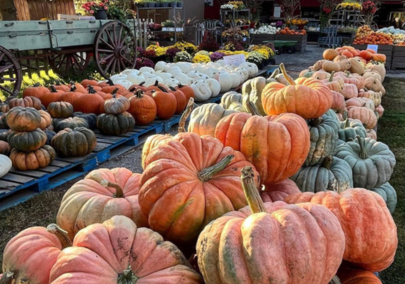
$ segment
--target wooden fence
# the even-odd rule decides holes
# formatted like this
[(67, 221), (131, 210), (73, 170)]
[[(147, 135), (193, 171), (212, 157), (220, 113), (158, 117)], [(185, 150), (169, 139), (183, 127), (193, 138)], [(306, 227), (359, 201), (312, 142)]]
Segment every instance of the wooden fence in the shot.
[(74, 15), (75, 13), (74, 3), (73, 0), (54, 0), (50, 1), (38, 0), (14, 0), (14, 3), (17, 10), (17, 20), (22, 20), (26, 21), (31, 20), (39, 20), (42, 18), (46, 18), (54, 20), (57, 19), (57, 14), (63, 14)]

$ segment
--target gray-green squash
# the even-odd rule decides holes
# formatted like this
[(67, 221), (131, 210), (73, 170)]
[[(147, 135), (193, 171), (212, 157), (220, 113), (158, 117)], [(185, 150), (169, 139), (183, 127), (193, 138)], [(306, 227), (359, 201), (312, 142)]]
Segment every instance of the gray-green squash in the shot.
[(222, 96), (220, 104), (224, 109), (231, 109), (231, 105), (232, 105), (232, 109), (239, 107), (243, 109), (242, 100), (242, 94), (238, 93), (234, 91), (230, 91), (228, 92), (227, 92)]
[(385, 183), (379, 187), (374, 188), (369, 190), (377, 193), (378, 194), (384, 199), (391, 214), (393, 214), (395, 210), (397, 203), (397, 195), (396, 191), (391, 185), (389, 182)]
[(353, 171), (353, 183), (354, 187), (359, 187), (369, 189), (378, 187), (389, 181), (396, 163), (396, 160), (394, 155), (386, 144), (382, 143), (370, 138), (362, 138), (357, 136), (355, 141), (339, 145), (336, 150), (336, 156), (348, 162)]
[(305, 166), (309, 166), (318, 165), (322, 163), (327, 156), (333, 155), (338, 138), (338, 134), (340, 123), (336, 115), (332, 109), (327, 112), (323, 116), (309, 121), (310, 141), (310, 149), (306, 160), (304, 164)]
[(51, 145), (59, 155), (67, 157), (75, 157), (84, 156), (91, 153), (97, 144), (97, 139), (93, 131), (87, 128), (83, 127), (77, 127), (73, 129), (69, 128), (60, 131), (53, 137), (51, 141)]
[(363, 138), (367, 138), (367, 132), (361, 121), (357, 119), (347, 119), (341, 122), (340, 123), (340, 128), (338, 133), (339, 135), (339, 139), (340, 139), (346, 142), (350, 141), (355, 140), (357, 135), (358, 135)]
[(302, 192), (316, 192), (329, 190), (339, 192), (339, 193), (349, 188), (353, 188), (353, 180), (351, 166), (345, 161), (337, 157), (327, 156), (321, 165), (316, 165), (308, 167), (303, 167), (293, 176), (290, 179), (294, 181)]
[(119, 114), (108, 114), (104, 113), (98, 116), (96, 124), (98, 130), (104, 134), (111, 135), (118, 135), (126, 133), (132, 130), (135, 126), (135, 121), (132, 115), (126, 111)]
[(36, 130), (28, 132), (23, 132), (11, 131), (8, 135), (7, 140), (11, 147), (21, 151), (27, 151), (25, 152), (37, 150), (42, 147), (46, 143), (47, 139), (46, 133), (38, 127)]
[(74, 129), (74, 128), (78, 127), (82, 127), (89, 128), (87, 121), (83, 118), (79, 117), (70, 117), (65, 119), (61, 118), (57, 119), (58, 118), (53, 119), (53, 124), (55, 132), (57, 132), (66, 128)]

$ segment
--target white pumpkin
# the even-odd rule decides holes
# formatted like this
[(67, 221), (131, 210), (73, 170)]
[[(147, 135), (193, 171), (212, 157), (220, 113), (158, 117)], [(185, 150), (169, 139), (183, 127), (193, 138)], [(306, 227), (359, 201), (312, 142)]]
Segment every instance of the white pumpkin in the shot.
[(0, 178), (6, 175), (10, 170), (12, 166), (12, 162), (10, 158), (8, 156), (0, 154)]
[(234, 88), (238, 87), (241, 83), (241, 82), (240, 78), (238, 74), (231, 72), (233, 73), (229, 73), (230, 76), (232, 80), (232, 88)]
[(211, 91), (210, 87), (206, 81), (204, 80), (199, 80), (194, 82), (189, 86), (193, 89), (195, 97), (195, 101), (197, 101), (199, 102), (208, 100), (211, 96)]
[(175, 65), (172, 66), (165, 71), (171, 74), (171, 75), (175, 77), (175, 76), (179, 74), (183, 74), (182, 70), (177, 66), (173, 66)]
[(133, 84), (138, 85), (143, 82), (144, 82), (146, 78), (138, 72), (139, 73), (134, 72), (130, 72), (132, 73), (128, 74), (128, 78), (127, 79), (133, 83)]
[(207, 66), (213, 68), (218, 68), (222, 66), (216, 62), (209, 62), (208, 61)]
[(179, 81), (182, 85), (190, 85), (192, 84), (194, 80), (186, 75), (182, 73), (180, 73), (178, 74), (173, 78)]
[(190, 71), (193, 70), (193, 64), (189, 62), (178, 62), (173, 65), (177, 67), (183, 72), (181, 73), (185, 73), (185, 74)]
[(157, 74), (153, 73), (143, 72), (145, 73), (141, 73), (145, 78), (146, 79), (150, 78), (154, 78), (157, 76), (155, 75)]
[(221, 92), (225, 92), (229, 91), (232, 87), (233, 83), (231, 76), (226, 72), (220, 72), (222, 73), (218, 73), (215, 78), (220, 84), (221, 86)]
[(219, 95), (221, 90), (221, 86), (219, 82), (216, 80), (212, 78), (209, 78), (207, 81), (208, 84), (211, 91), (211, 97), (215, 97)]
[(211, 69), (214, 69), (207, 66), (198, 66), (195, 70), (200, 73), (204, 74), (210, 78), (214, 77), (213, 76), (213, 70)]
[(245, 62), (241, 64), (240, 63), (239, 67), (243, 67), (247, 69), (249, 72), (249, 77), (251, 78), (255, 76), (258, 72), (259, 71), (257, 65), (253, 63), (247, 62)]
[(130, 76), (128, 75), (134, 73), (137, 74), (141, 73), (138, 71), (140, 70), (134, 69), (125, 69), (125, 70), (120, 73), (122, 74), (126, 74), (124, 75)]
[(226, 66), (226, 64), (224, 60), (223, 59), (219, 59), (221, 60), (216, 61), (217, 64), (223, 67), (224, 66)]
[(155, 76), (156, 77), (151, 77), (146, 79), (144, 84), (143, 85), (143, 86), (148, 87), (156, 84), (156, 80), (158, 83), (159, 84), (163, 83), (163, 79), (159, 77)]
[(155, 75), (160, 77), (164, 80), (169, 79), (174, 77), (169, 73), (160, 71), (159, 71), (155, 73)]
[(169, 87), (175, 87), (179, 85), (180, 83), (177, 79), (171, 78), (169, 79), (164, 80), (164, 83), (163, 84)]
[(142, 67), (138, 70), (142, 73), (151, 73), (151, 74), (155, 73), (155, 70), (153, 68), (149, 67)]
[(118, 84), (123, 86), (127, 89), (128, 89), (134, 84), (131, 81), (127, 80), (120, 80), (116, 81), (113, 81), (114, 84)]
[(243, 67), (239, 67), (235, 69), (235, 72), (238, 72), (239, 76), (240, 75), (242, 82), (242, 83), (248, 80), (249, 79), (249, 75), (250, 75), (248, 70), (246, 70), (248, 69)]
[(116, 74), (111, 76), (110, 79), (115, 83), (117, 81), (126, 80), (128, 76), (125, 74), (119, 73), (121, 74)]
[(197, 71), (189, 71), (186, 75), (191, 78), (196, 79), (208, 79), (208, 76), (204, 74)]
[(154, 69), (156, 70), (154, 71), (167, 71), (167, 68), (168, 70), (170, 66), (165, 62), (163, 61), (158, 61), (155, 65)]

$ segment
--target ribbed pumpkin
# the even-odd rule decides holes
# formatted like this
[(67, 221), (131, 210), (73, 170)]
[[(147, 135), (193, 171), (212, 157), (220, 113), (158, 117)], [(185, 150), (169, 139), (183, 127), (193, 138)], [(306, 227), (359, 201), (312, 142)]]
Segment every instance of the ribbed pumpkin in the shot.
[(365, 270), (354, 268), (348, 267), (348, 265), (344, 265), (343, 267), (340, 267), (337, 273), (338, 276), (341, 284), (382, 284), (381, 280), (372, 272)]
[(373, 101), (370, 99), (362, 97), (355, 97), (357, 98), (352, 98), (347, 100), (346, 102), (346, 106), (347, 110), (349, 110), (354, 107), (365, 107), (372, 110), (373, 111), (375, 110), (375, 106)]
[(41, 86), (38, 84), (35, 85), (24, 89), (23, 94), (23, 98), (30, 96), (32, 96), (41, 99), (42, 95), (48, 93), (49, 91), (49, 89), (45, 87)]
[(156, 117), (157, 113), (157, 109), (156, 104), (152, 97), (145, 95), (141, 90), (135, 92), (135, 96), (134, 96), (129, 99), (130, 106), (128, 112), (134, 117), (136, 125), (145, 125), (151, 123)]
[(11, 131), (8, 135), (7, 140), (11, 147), (21, 151), (33, 151), (38, 149), (45, 145), (47, 139), (46, 135), (44, 131), (38, 128), (36, 130), (28, 132), (23, 132)]
[(215, 129), (218, 123), (222, 118), (236, 112), (233, 110), (228, 110), (223, 108), (220, 104), (212, 103), (207, 103), (209, 104), (204, 104), (198, 107), (193, 110), (190, 117), (190, 121), (188, 125), (188, 131), (195, 133), (201, 136), (204, 135), (209, 135), (215, 138)]
[(243, 153), (248, 161), (254, 165), (260, 174), (261, 181), (265, 184), (274, 183), (285, 179), (295, 174), (304, 163), (309, 151), (310, 143), (310, 137), (308, 127), (304, 119), (296, 114), (288, 113), (277, 115), (263, 117), (246, 113), (235, 113), (221, 119), (218, 124), (215, 131), (215, 137), (219, 139), (223, 144)]
[(246, 103), (249, 102), (253, 103), (256, 107), (261, 115), (265, 115), (266, 114), (263, 108), (262, 101), (262, 93), (267, 83), (266, 78), (262, 77), (259, 76), (249, 80), (242, 84), (242, 96), (244, 97), (243, 102), (243, 106), (246, 111), (250, 109), (249, 108)]
[(40, 129), (44, 130), (52, 125), (52, 118), (48, 112), (43, 110), (39, 110), (39, 112), (41, 116), (41, 123), (39, 127)]
[(66, 91), (58, 90), (54, 87), (56, 86), (50, 86), (50, 90), (49, 92), (42, 95), (40, 99), (43, 105), (47, 108), (50, 103), (60, 101), (62, 96), (65, 92)]
[(336, 144), (338, 139), (338, 132), (340, 127), (340, 123), (336, 115), (333, 111), (334, 110), (330, 110), (321, 117), (309, 121), (310, 141), (310, 149), (308, 155), (304, 164), (306, 166), (318, 165), (322, 163), (325, 157), (332, 155), (334, 153)]
[(70, 118), (62, 119), (54, 119), (53, 121), (53, 125), (56, 132), (68, 128), (73, 129), (78, 127), (82, 127), (89, 128), (89, 126), (87, 122), (84, 118), (78, 117), (68, 117)]
[(376, 115), (373, 110), (370, 109), (365, 107), (352, 107), (348, 112), (348, 117), (353, 119), (357, 119), (360, 120), (367, 129), (373, 129), (377, 124), (377, 119)]
[(371, 191), (375, 192), (381, 196), (384, 200), (391, 214), (393, 214), (395, 210), (397, 203), (397, 196), (396, 191), (389, 182), (387, 182), (382, 185), (378, 187), (370, 189)]
[(254, 185), (252, 172), (244, 168), (242, 176), (243, 184), (249, 205), (238, 211), (230, 212), (210, 223), (200, 235), (197, 244), (198, 265), (203, 276), (206, 284), (212, 284), (225, 283), (229, 284), (244, 283), (274, 283), (297, 284), (324, 284), (333, 278), (340, 264), (344, 249), (344, 235), (337, 218), (323, 206), (312, 204), (289, 205), (280, 201), (273, 203), (263, 203)]
[(291, 178), (297, 185), (302, 192), (316, 192), (330, 190), (340, 192), (353, 187), (353, 180), (352, 169), (348, 163), (340, 158), (330, 156), (325, 158), (325, 159), (321, 165), (316, 165), (308, 167), (303, 167), (293, 176)]
[(369, 138), (376, 140), (377, 140), (377, 134), (375, 130), (371, 129), (367, 129), (367, 133), (366, 137)]
[(363, 125), (361, 121), (357, 119), (350, 119), (346, 118), (345, 120), (340, 123), (340, 129), (338, 133), (339, 135), (339, 139), (344, 141), (346, 142), (355, 140), (357, 135), (361, 137), (362, 138), (366, 138), (367, 134), (366, 130)]
[(41, 116), (39, 112), (34, 108), (29, 107), (25, 108), (21, 107), (14, 107), (7, 112), (6, 119), (8, 126), (13, 130), (21, 132), (28, 131), (32, 131), (40, 127), (41, 123)]
[(380, 271), (388, 267), (393, 262), (398, 243), (397, 236), (397, 229), (393, 219), (383, 199), (377, 194), (362, 188), (355, 188), (353, 189), (348, 189), (340, 193), (330, 191), (314, 193), (307, 192), (286, 197), (284, 201), (288, 203), (296, 203), (309, 202), (326, 206), (339, 220), (345, 234), (346, 242), (346, 247), (343, 259), (365, 269), (375, 272)]
[(0, 129), (9, 129), (9, 127), (6, 120), (7, 113), (4, 113), (0, 112)]
[(346, 99), (348, 99), (353, 98), (358, 96), (358, 91), (357, 86), (353, 84), (347, 84), (346, 82), (343, 86), (343, 93), (342, 93)]
[(0, 112), (4, 112), (2, 113), (8, 112), (10, 108), (8, 103), (2, 102), (0, 99)]
[(97, 114), (99, 113), (100, 105), (104, 104), (104, 100), (101, 96), (97, 94), (95, 90), (89, 90), (89, 92), (77, 97), (76, 98), (72, 104), (75, 111), (77, 111), (85, 113), (93, 113)]
[(323, 58), (327, 60), (332, 60), (337, 56), (339, 55), (338, 51), (337, 51), (334, 49), (327, 49), (325, 50), (324, 50), (323, 54)]
[(140, 174), (134, 173), (125, 168), (117, 168), (111, 169), (101, 168), (90, 172), (85, 178), (75, 183), (64, 195), (57, 216), (57, 224), (63, 229), (67, 231), (68, 235), (72, 240), (78, 231), (94, 223), (101, 223), (116, 215), (121, 215), (126, 216), (133, 220), (139, 228), (148, 226), (146, 217), (141, 212), (138, 200)]
[(98, 116), (97, 121), (97, 129), (104, 134), (111, 135), (117, 135), (126, 133), (132, 130), (135, 126), (135, 120), (131, 114), (127, 112), (124, 112), (116, 115), (112, 114), (107, 114), (105, 113)]
[(34, 151), (26, 152), (20, 151), (16, 149), (12, 149), (10, 154), (10, 158), (15, 169), (23, 171), (28, 170), (35, 170), (39, 168), (47, 167), (54, 159), (56, 154), (54, 149), (48, 145), (44, 145), (44, 146)]
[(147, 228), (138, 228), (132, 220), (124, 216), (115, 216), (101, 224), (93, 224), (81, 230), (75, 237), (72, 247), (63, 250), (59, 255), (50, 273), (50, 284), (57, 284), (67, 283), (71, 284), (96, 283), (111, 284), (115, 283), (119, 284), (140, 283), (173, 284), (183, 283), (188, 284), (199, 284), (203, 283), (200, 275), (194, 271), (180, 250), (173, 244), (164, 240), (159, 234)]
[(5, 283), (19, 283), (42, 284), (49, 283), (49, 274), (53, 265), (54, 265), (58, 256), (62, 249), (71, 246), (71, 242), (64, 232), (53, 223), (46, 228), (42, 227), (31, 227), (20, 232), (9, 241), (6, 246), (3, 253), (3, 274), (11, 274), (10, 281)]
[(10, 154), (11, 148), (8, 142), (0, 140), (0, 154), (8, 156)]
[(175, 113), (177, 108), (177, 101), (175, 96), (171, 93), (167, 93), (159, 90), (160, 91), (155, 91), (152, 95), (157, 107), (157, 116), (161, 119), (168, 119), (172, 117)]
[(112, 98), (105, 101), (104, 104), (104, 109), (105, 113), (113, 114), (117, 114), (122, 113), (128, 110), (130, 106), (129, 100), (125, 97), (117, 97), (115, 93), (113, 93), (113, 97)]
[(360, 89), (358, 95), (359, 97), (363, 97), (371, 99), (376, 107), (380, 105), (381, 103), (381, 99), (382, 95), (381, 92), (377, 92), (370, 90), (365, 91), (364, 89)]
[(11, 109), (18, 106), (21, 107), (31, 107), (36, 109), (39, 110), (42, 108), (42, 104), (40, 99), (37, 98), (32, 96), (27, 96), (29, 97), (19, 98), (14, 98), (9, 101), (9, 105), (10, 109)]
[(287, 75), (283, 65), (281, 63), (280, 67), (284, 75), (287, 79), (290, 85), (287, 86), (280, 83), (269, 83), (264, 89), (262, 93), (262, 104), (267, 115), (275, 115), (288, 112), (291, 113), (295, 113), (306, 119), (316, 118), (321, 116), (331, 108), (333, 100), (332, 94), (327, 86), (320, 81), (310, 78), (298, 78), (295, 82)]
[(97, 144), (97, 140), (95, 135), (93, 131), (87, 128), (83, 127), (77, 127), (73, 129), (67, 128), (60, 131), (52, 138), (51, 145), (59, 155), (66, 157), (75, 157), (84, 156), (91, 153)]
[(270, 202), (283, 201), (285, 197), (286, 197), (293, 194), (300, 193), (300, 191), (295, 182), (290, 179), (286, 179), (284, 180), (273, 184), (267, 185), (261, 190), (259, 192), (263, 202)]
[(71, 89), (63, 94), (60, 99), (62, 101), (68, 102), (72, 104), (74, 107), (75, 103), (76, 99), (77, 99), (83, 95), (84, 94), (78, 91), (77, 91), (75, 86), (72, 86)]
[(144, 170), (140, 183), (139, 203), (143, 213), (148, 217), (149, 227), (163, 235), (166, 239), (181, 243), (194, 240), (205, 226), (211, 221), (230, 211), (241, 208), (247, 205), (240, 182), (240, 173), (243, 166), (251, 165), (241, 153), (223, 145), (219, 140), (208, 136), (202, 136), (192, 133), (180, 133), (158, 145), (151, 150), (144, 160)]
[(378, 187), (387, 182), (388, 182), (393, 172), (393, 169), (396, 163), (395, 157), (387, 145), (374, 139), (357, 137), (357, 141), (339, 145), (336, 150), (336, 156), (347, 161), (352, 168), (353, 172), (353, 181), (354, 187), (371, 188)]
[(230, 91), (225, 93), (224, 93), (222, 97), (221, 96), (221, 101), (220, 105), (225, 109), (229, 109), (230, 105), (235, 102), (242, 104), (242, 94), (239, 93), (234, 91)]
[(331, 107), (331, 109), (335, 110), (337, 113), (341, 113), (345, 111), (345, 100), (344, 96), (340, 93), (333, 91), (331, 91), (332, 97), (333, 97), (333, 101)]
[(48, 105), (47, 110), (52, 117), (55, 118), (67, 118), (72, 116), (74, 111), (73, 106), (71, 103), (62, 101), (57, 101), (59, 102), (52, 102)]
[(97, 115), (93, 113), (89, 113), (87, 114), (80, 112), (74, 112), (73, 114), (73, 118), (74, 117), (80, 118), (86, 121), (89, 129), (95, 129), (96, 127)]
[(335, 72), (332, 72), (330, 77), (329, 78), (321, 81), (332, 91), (338, 92), (342, 94), (343, 94), (343, 92), (344, 80), (340, 77), (334, 77)]

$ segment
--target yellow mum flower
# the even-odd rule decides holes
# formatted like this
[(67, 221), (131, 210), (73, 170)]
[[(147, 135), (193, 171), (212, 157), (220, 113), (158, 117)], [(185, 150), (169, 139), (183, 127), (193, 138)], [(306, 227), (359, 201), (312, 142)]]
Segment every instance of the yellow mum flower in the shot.
[(31, 77), (34, 82), (34, 84), (36, 83), (40, 83), (41, 85), (45, 85), (45, 81), (36, 73), (33, 73)]
[(195, 63), (207, 63), (211, 61), (209, 56), (200, 54), (197, 54), (193, 57), (192, 62)]
[(58, 80), (60, 80), (60, 77), (55, 73), (54, 72), (51, 68), (49, 71), (48, 69), (48, 76), (53, 79)]
[(41, 78), (47, 81), (51, 80), (50, 79), (50, 78), (47, 74), (45, 70), (40, 70), (40, 74), (39, 74)]

